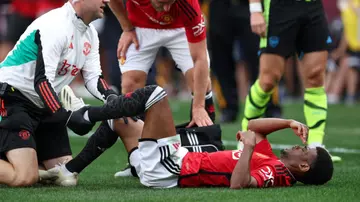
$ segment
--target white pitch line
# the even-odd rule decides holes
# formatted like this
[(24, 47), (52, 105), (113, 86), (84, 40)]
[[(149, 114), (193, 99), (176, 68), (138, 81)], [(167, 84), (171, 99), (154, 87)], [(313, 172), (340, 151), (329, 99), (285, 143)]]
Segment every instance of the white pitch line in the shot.
[[(340, 153), (356, 154), (360, 154), (360, 150), (356, 149), (340, 148), (336, 147), (334, 148), (326, 148), (329, 152)], [(289, 148), (290, 148), (295, 145), (277, 144), (271, 144), (272, 148), (278, 150)], [(84, 137), (89, 138), (91, 134), (92, 134), (96, 131), (93, 131), (83, 136), (76, 135), (75, 133), (69, 130), (68, 131), (69, 136), (74, 137)], [(237, 146), (237, 142), (235, 141), (233, 141), (223, 140), (223, 144), (226, 146)]]
[[(340, 153), (358, 154), (360, 154), (360, 150), (356, 149), (339, 148), (337, 147), (335, 148), (326, 148), (329, 152)], [(271, 144), (271, 147), (274, 149), (279, 150), (293, 147), (295, 145), (278, 144)], [(223, 140), (223, 144), (226, 146), (237, 146), (237, 142), (235, 141), (231, 141)]]

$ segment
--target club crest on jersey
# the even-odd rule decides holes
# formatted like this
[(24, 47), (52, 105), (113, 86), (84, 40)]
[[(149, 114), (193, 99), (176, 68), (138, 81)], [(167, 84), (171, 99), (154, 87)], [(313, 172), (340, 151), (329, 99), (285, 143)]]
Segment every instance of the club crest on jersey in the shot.
[(86, 57), (90, 52), (91, 48), (91, 44), (89, 42), (85, 42), (84, 45), (84, 47), (83, 52)]
[(174, 20), (172, 16), (168, 14), (163, 15), (161, 17), (161, 21), (165, 24), (171, 24), (173, 21)]

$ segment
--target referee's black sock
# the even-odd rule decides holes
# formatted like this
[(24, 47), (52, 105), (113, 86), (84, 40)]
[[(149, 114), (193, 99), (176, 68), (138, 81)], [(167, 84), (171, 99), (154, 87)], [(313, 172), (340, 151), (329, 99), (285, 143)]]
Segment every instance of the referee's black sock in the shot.
[(85, 146), (79, 154), (65, 165), (69, 172), (75, 172), (79, 173), (89, 165), (107, 149), (114, 145), (118, 138), (118, 135), (113, 131), (111, 129), (108, 125), (106, 121), (103, 121), (97, 130), (88, 140)]
[(133, 92), (118, 96), (117, 98), (110, 101), (104, 105), (100, 107), (91, 107), (88, 111), (88, 117), (91, 122), (95, 122), (100, 121), (120, 118), (125, 116), (126, 117), (130, 117), (140, 115), (167, 95), (165, 91), (160, 87), (156, 85), (151, 85), (140, 89), (138, 89)]

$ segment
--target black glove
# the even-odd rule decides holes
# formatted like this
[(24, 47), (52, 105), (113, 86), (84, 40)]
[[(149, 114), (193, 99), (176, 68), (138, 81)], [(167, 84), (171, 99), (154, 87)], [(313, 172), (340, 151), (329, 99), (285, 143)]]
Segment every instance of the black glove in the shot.
[(92, 129), (95, 124), (96, 123), (93, 123), (84, 119), (84, 113), (91, 107), (87, 106), (85, 106), (76, 111), (73, 111), (70, 116), (68, 120), (67, 125), (73, 132), (79, 135), (85, 135), (92, 130)]
[[(108, 96), (105, 103), (111, 102), (111, 101), (116, 99), (118, 96), (116, 94), (112, 94)], [(130, 118), (134, 121), (136, 122), (140, 119), (136, 116), (132, 117), (129, 117)], [(125, 124), (128, 124), (128, 117), (123, 117), (121, 118), (123, 119)]]

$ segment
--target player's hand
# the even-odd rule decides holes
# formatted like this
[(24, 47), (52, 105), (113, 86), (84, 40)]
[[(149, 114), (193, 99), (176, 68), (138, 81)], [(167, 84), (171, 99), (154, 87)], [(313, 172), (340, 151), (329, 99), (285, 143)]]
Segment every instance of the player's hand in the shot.
[(303, 144), (306, 144), (308, 135), (308, 131), (309, 131), (308, 127), (304, 124), (297, 121), (293, 121), (295, 120), (291, 121), (290, 126), (291, 128), (298, 137), (302, 140)]
[(198, 125), (196, 126), (201, 127), (213, 125), (213, 123), (205, 109), (202, 107), (193, 107), (192, 112), (192, 119), (190, 123), (188, 124), (187, 128), (191, 127), (195, 125)]
[(123, 65), (125, 63), (126, 59), (126, 54), (129, 47), (133, 42), (137, 51), (138, 49), (139, 51), (139, 44), (136, 33), (135, 29), (128, 31), (123, 31), (123, 32), (118, 43), (117, 56), (120, 60), (121, 65)]
[(255, 13), (251, 13), (251, 17), (250, 19), (252, 32), (253, 32), (262, 37), (265, 37), (266, 35), (266, 30), (267, 26), (263, 15), (261, 12), (253, 12)]
[(84, 113), (91, 107), (87, 106), (85, 106), (80, 109), (72, 112), (68, 120), (67, 125), (72, 131), (79, 135), (85, 135), (92, 130), (92, 129), (95, 124), (96, 123), (93, 123), (84, 119)]
[(245, 145), (243, 146), (247, 146), (254, 147), (256, 144), (256, 136), (254, 132), (253, 131), (249, 131), (241, 132), (243, 131), (238, 131), (237, 135), (236, 136), (238, 141), (240, 141)]

